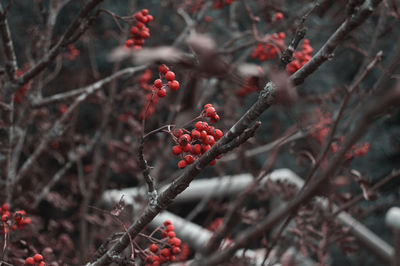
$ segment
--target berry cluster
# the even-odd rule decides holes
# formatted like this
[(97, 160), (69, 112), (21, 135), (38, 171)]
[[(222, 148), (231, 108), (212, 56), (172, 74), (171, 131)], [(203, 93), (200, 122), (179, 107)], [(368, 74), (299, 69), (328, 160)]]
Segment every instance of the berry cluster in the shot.
[[(175, 79), (175, 73), (171, 71), (170, 70), (166, 65), (163, 64), (159, 66), (160, 77), (162, 76), (162, 74), (167, 82), (167, 85), (172, 91), (176, 91), (178, 90), (180, 86), (179, 82)], [(154, 87), (157, 91), (157, 93), (158, 97), (162, 98), (166, 96), (167, 92), (165, 88), (166, 84), (164, 84), (162, 78), (154, 80)]]
[(166, 240), (168, 244), (161, 243), (157, 244), (154, 243), (149, 246), (148, 250), (151, 251), (152, 255), (146, 257), (145, 262), (147, 263), (146, 266), (157, 266), (168, 261), (172, 262), (177, 260), (176, 256), (181, 252), (181, 240), (176, 237), (176, 233), (174, 231), (174, 227), (171, 221), (167, 220), (164, 223), (164, 229), (162, 232), (162, 237)]
[[(18, 103), (18, 104), (22, 103), (25, 96), (27, 92), (30, 88), (30, 82), (29, 82), (15, 91), (13, 98), (14, 103)], [(24, 72), (22, 70), (18, 69), (16, 72), (17, 79), (18, 78), (22, 76)], [(26, 70), (30, 68), (26, 66), (25, 68)]]
[(125, 42), (125, 47), (128, 48), (132, 48), (136, 50), (141, 49), (144, 44), (145, 40), (146, 39), (150, 37), (150, 32), (148, 27), (146, 27), (146, 24), (152, 21), (153, 21), (153, 16), (148, 13), (150, 12), (146, 9), (144, 9), (139, 12), (135, 14), (135, 19), (137, 20), (137, 24), (136, 25), (131, 27), (130, 30), (131, 37)]
[(234, 0), (214, 0), (213, 7), (215, 9), (221, 9), (233, 3)]
[(140, 119), (147, 118), (154, 113), (156, 105), (158, 101), (158, 98), (162, 98), (166, 96), (167, 92), (166, 87), (168, 87), (173, 91), (177, 91), (180, 86), (179, 82), (175, 78), (175, 73), (171, 71), (166, 65), (163, 64), (158, 67), (160, 78), (155, 80), (152, 85), (148, 86), (148, 82), (151, 78), (151, 71), (147, 70), (139, 79), (139, 83), (143, 90), (148, 91), (146, 95), (146, 100), (148, 104), (144, 107), (139, 116)]
[(75, 61), (77, 56), (79, 56), (80, 52), (74, 45), (75, 44), (69, 44), (68, 46), (68, 50), (67, 57), (69, 61)]
[(43, 256), (40, 254), (36, 254), (32, 257), (28, 257), (25, 261), (25, 265), (32, 265), (41, 266), (45, 266), (46, 264), (43, 260)]
[(293, 55), (293, 61), (289, 63), (286, 67), (286, 71), (290, 74), (294, 73), (309, 61), (312, 57), (313, 48), (311, 46), (308, 39), (304, 39), (302, 47), (302, 51), (296, 51)]
[[(182, 169), (193, 162), (200, 157), (206, 152), (223, 136), (223, 132), (221, 130), (214, 127), (203, 121), (199, 121), (195, 124), (195, 128), (190, 132), (186, 130), (185, 135), (183, 129), (175, 129), (173, 132), (174, 140), (177, 145), (173, 146), (172, 151), (173, 154), (181, 157), (181, 159), (178, 163), (178, 167)], [(211, 104), (206, 104), (200, 116), (204, 118), (207, 117), (209, 118), (211, 123), (216, 123), (220, 118), (215, 109)], [(213, 166), (216, 162), (216, 159), (209, 164)], [(220, 156), (216, 158), (220, 159)]]
[[(356, 157), (361, 157), (365, 156), (368, 152), (370, 147), (370, 143), (368, 142), (366, 142), (362, 145), (357, 147), (356, 145), (352, 146), (351, 150), (346, 153), (345, 156), (346, 159), (349, 160)], [(336, 143), (332, 143), (331, 145), (331, 149), (333, 153), (336, 153), (339, 148), (339, 145)], [(344, 140), (344, 136), (341, 136), (339, 140), (341, 144)]]
[(257, 59), (257, 58), (261, 61), (265, 61), (270, 59), (274, 59), (283, 49), (285, 46), (284, 40), (286, 36), (284, 32), (279, 32), (281, 33), (275, 33), (271, 35), (267, 35), (265, 39), (266, 39), (264, 43), (259, 43), (254, 49), (251, 56), (253, 59)]
[(16, 231), (18, 229), (23, 230), (25, 226), (31, 223), (31, 219), (28, 217), (24, 217), (26, 216), (26, 212), (25, 210), (21, 210), (17, 211), (12, 214), (10, 211), (10, 206), (6, 203), (1, 206), (0, 208), (0, 212), (1, 218), (0, 227), (3, 234), (4, 235), (8, 234), (9, 233), (9, 229), (10, 227), (12, 231)]

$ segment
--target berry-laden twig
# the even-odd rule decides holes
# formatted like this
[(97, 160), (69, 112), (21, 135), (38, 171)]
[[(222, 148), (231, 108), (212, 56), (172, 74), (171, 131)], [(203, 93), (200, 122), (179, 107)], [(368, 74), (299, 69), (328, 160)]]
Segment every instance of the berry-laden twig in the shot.
[(134, 15), (135, 18), (137, 22), (136, 25), (131, 27), (130, 30), (130, 38), (125, 42), (125, 46), (124, 47), (128, 49), (140, 50), (144, 44), (146, 39), (150, 38), (150, 31), (148, 27), (145, 26), (152, 21), (154, 20), (153, 16), (149, 14), (149, 10), (147, 9), (143, 9)]
[[(179, 128), (173, 130), (172, 135), (174, 141), (176, 145), (172, 147), (172, 151), (173, 155), (180, 156), (181, 159), (178, 163), (178, 167), (182, 169), (193, 163), (213, 146), (214, 146), (217, 141), (222, 138), (224, 132), (204, 121), (197, 121), (195, 124), (191, 132), (185, 129)], [(203, 110), (198, 118), (203, 119), (208, 118), (211, 123), (216, 123), (220, 118), (212, 104), (206, 104)], [(217, 160), (213, 160), (209, 165), (214, 165)], [(219, 155), (217, 159), (222, 158)], [(184, 134), (184, 131), (189, 132)]]

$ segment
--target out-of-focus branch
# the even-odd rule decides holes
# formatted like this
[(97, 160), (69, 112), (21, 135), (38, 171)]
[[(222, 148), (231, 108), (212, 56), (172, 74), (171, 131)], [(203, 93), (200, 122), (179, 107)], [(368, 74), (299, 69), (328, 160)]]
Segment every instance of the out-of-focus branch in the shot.
[[(7, 15), (7, 14), (0, 3), (0, 32), (1, 36), (6, 59), (5, 69), (8, 76), (9, 80), (14, 81), (16, 77), (16, 72), (18, 67), (17, 64), (17, 60), (11, 35), (10, 29), (8, 24)], [(9, 93), (11, 92), (6, 92)]]

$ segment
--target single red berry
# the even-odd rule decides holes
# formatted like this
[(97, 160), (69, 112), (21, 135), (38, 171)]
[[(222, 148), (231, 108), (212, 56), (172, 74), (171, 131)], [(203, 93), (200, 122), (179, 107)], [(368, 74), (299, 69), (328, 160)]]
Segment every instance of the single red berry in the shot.
[(216, 112), (215, 108), (211, 107), (210, 107), (206, 109), (206, 114), (208, 117), (212, 117), (215, 116)]
[(172, 225), (172, 222), (170, 220), (166, 220), (163, 222), (164, 226)]
[(40, 254), (35, 254), (34, 257), (33, 257), (36, 262), (39, 262), (43, 260), (43, 256)]
[(201, 145), (199, 144), (195, 144), (192, 149), (192, 153), (195, 154), (200, 154), (201, 152)]
[(136, 27), (139, 27), (137, 28), (141, 29), (145, 26), (144, 23), (140, 22), (137, 22)]
[(35, 263), (34, 259), (32, 258), (34, 257), (29, 257), (25, 260), (25, 264), (28, 265), (34, 265)]
[(178, 90), (180, 86), (178, 81), (174, 80), (170, 81), (168, 83), (169, 88), (173, 91), (177, 91)]
[(132, 35), (134, 35), (139, 34), (139, 30), (138, 27), (134, 26), (130, 28), (130, 31)]
[(216, 160), (214, 160), (209, 164), (212, 166), (216, 164)]
[(181, 169), (185, 168), (187, 164), (186, 161), (182, 160), (178, 162), (178, 167)]
[(167, 71), (169, 72), (166, 72), (165, 77), (168, 81), (173, 81), (175, 78), (175, 73), (171, 71)]
[(204, 130), (202, 130), (201, 133), (201, 139), (204, 141), (207, 137), (208, 135), (206, 131)]
[(193, 130), (191, 134), (193, 139), (199, 139), (201, 136), (201, 132), (197, 130)]
[(148, 9), (142, 9), (141, 13), (145, 16), (148, 15), (149, 11)]
[(214, 133), (214, 137), (217, 141), (218, 140), (223, 136), (223, 133), (220, 129), (216, 129)]
[(147, 21), (148, 23), (154, 20), (154, 17), (151, 15), (147, 15)]
[(154, 82), (154, 86), (159, 89), (163, 86), (162, 81), (161, 79), (156, 79)]
[(168, 237), (171, 238), (176, 237), (176, 233), (174, 231), (170, 231), (169, 233), (168, 231)]
[(186, 160), (187, 164), (192, 164), (194, 161), (194, 157), (191, 155), (186, 155), (185, 158), (185, 162)]
[(127, 41), (126, 39), (125, 45), (128, 47), (130, 47), (134, 45), (134, 41), (132, 39), (128, 39)]
[(175, 145), (174, 147), (173, 145), (172, 152), (174, 155), (178, 155), (182, 153), (182, 149), (179, 145)]
[(39, 262), (38, 266), (46, 266), (46, 263), (44, 261), (40, 261), (42, 262)]
[(166, 256), (164, 257), (169, 257), (170, 255), (170, 250), (166, 248), (165, 248), (161, 251), (161, 255)]
[(191, 140), (191, 139), (190, 135), (186, 134), (185, 134), (181, 136), (178, 141), (180, 145), (184, 146), (190, 142)]
[(285, 39), (286, 36), (284, 32), (280, 32), (279, 35), (280, 40), (281, 39)]
[(161, 98), (165, 97), (167, 93), (165, 89), (162, 88), (158, 90), (157, 95)]
[(199, 131), (202, 131), (204, 127), (203, 124), (204, 123), (200, 121), (195, 124), (195, 128)]
[(213, 136), (209, 135), (208, 135), (206, 139), (206, 144), (208, 144), (212, 146), (215, 144), (215, 140)]
[(204, 153), (208, 151), (211, 147), (210, 145), (203, 145), (202, 148), (202, 152)]
[(158, 246), (157, 245), (153, 243), (153, 244), (150, 245), (149, 250), (154, 253), (158, 250)]
[(183, 130), (181, 129), (174, 129), (173, 131), (173, 135), (178, 138), (181, 136), (182, 136), (183, 132)]
[(192, 148), (192, 147), (189, 143), (184, 146), (182, 148), (184, 152), (191, 152)]
[(147, 31), (142, 31), (140, 34), (141, 37), (145, 39), (149, 38), (150, 37), (150, 33)]
[(160, 65), (158, 69), (160, 73), (165, 74), (169, 71), (169, 69), (165, 64), (161, 64), (163, 65)]
[(23, 219), (23, 224), (26, 225), (30, 224), (31, 222), (31, 218), (28, 217)]
[(282, 20), (284, 17), (283, 13), (279, 12), (278, 11), (275, 15), (276, 20)]
[(212, 104), (207, 104), (205, 105), (204, 106), (204, 110), (209, 109), (207, 108), (212, 107)]
[(181, 249), (178, 247), (173, 247), (172, 249), (172, 253), (175, 254), (177, 254), (181, 252)]
[(172, 262), (176, 260), (176, 257), (173, 255), (172, 254), (169, 258), (169, 261)]
[(171, 223), (171, 225), (167, 225), (166, 227), (166, 231), (169, 232), (174, 231), (174, 227)]

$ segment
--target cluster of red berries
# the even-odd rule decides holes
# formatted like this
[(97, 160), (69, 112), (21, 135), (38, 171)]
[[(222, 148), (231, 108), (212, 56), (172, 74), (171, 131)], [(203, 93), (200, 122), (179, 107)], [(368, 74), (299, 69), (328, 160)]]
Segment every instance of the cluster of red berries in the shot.
[[(369, 142), (365, 142), (363, 145), (359, 146), (358, 147), (354, 145), (351, 149), (351, 150), (346, 153), (345, 156), (346, 159), (349, 160), (356, 157), (361, 157), (365, 156), (368, 152), (370, 147), (370, 143)], [(331, 145), (331, 149), (333, 153), (336, 153), (339, 148), (339, 145), (336, 143), (332, 143)], [(344, 140), (344, 136), (341, 136), (339, 140), (341, 144)]]
[[(28, 82), (28, 83), (21, 87), (17, 90), (15, 92), (13, 98), (14, 103), (18, 103), (18, 104), (22, 103), (24, 98), (26, 94), (30, 88), (30, 82)], [(17, 79), (18, 78), (22, 76), (24, 72), (22, 70), (18, 69), (16, 72)], [(26, 71), (28, 69), (30, 68), (27, 66), (25, 66)]]
[(137, 24), (136, 25), (131, 27), (130, 30), (131, 37), (125, 42), (125, 47), (128, 48), (132, 48), (137, 50), (142, 48), (146, 38), (147, 40), (150, 36), (150, 32), (148, 27), (146, 27), (146, 24), (150, 22), (154, 19), (152, 15), (150, 15), (148, 9), (144, 9), (139, 12), (135, 14), (135, 19), (137, 20)]
[(275, 33), (271, 35), (267, 35), (264, 42), (263, 43), (259, 43), (254, 49), (251, 56), (253, 59), (257, 59), (257, 58), (261, 61), (265, 61), (270, 59), (274, 59), (283, 49), (285, 46), (284, 40), (286, 36), (284, 32), (279, 32), (281, 33)]
[(302, 51), (298, 51), (294, 52), (293, 57), (293, 61), (289, 63), (286, 67), (286, 71), (290, 74), (294, 73), (309, 61), (312, 57), (313, 48), (311, 46), (308, 39), (304, 39), (302, 47)]
[(247, 77), (246, 80), (245, 84), (242, 88), (238, 89), (235, 93), (237, 96), (242, 97), (247, 96), (247, 95), (252, 93), (253, 92), (258, 91), (258, 78), (254, 77)]
[(331, 117), (329, 113), (324, 113), (318, 108), (317, 107), (314, 111), (318, 121), (314, 126), (311, 132), (311, 136), (317, 140), (322, 144), (326, 136), (328, 135), (329, 131), (329, 126), (331, 123)]
[(32, 257), (28, 257), (25, 261), (25, 265), (32, 265), (41, 266), (45, 266), (46, 264), (43, 260), (43, 256), (40, 254), (36, 254)]
[[(148, 68), (145, 72), (139, 79), (139, 83), (143, 90), (147, 91), (146, 98), (147, 103), (140, 113), (139, 118), (141, 119), (145, 118), (147, 119), (150, 115), (154, 113), (156, 105), (158, 101), (158, 98), (162, 98), (166, 96), (167, 92), (166, 87), (168, 87), (173, 91), (177, 91), (180, 86), (179, 82), (175, 78), (175, 73), (171, 71), (165, 64), (161, 64), (158, 69), (160, 74), (160, 78), (155, 80), (152, 85), (147, 84), (151, 78), (151, 72)], [(163, 82), (164, 78), (167, 81)]]
[(10, 227), (12, 231), (16, 231), (18, 229), (23, 230), (25, 226), (31, 223), (31, 219), (28, 217), (24, 217), (26, 216), (26, 212), (25, 210), (21, 210), (17, 211), (12, 214), (10, 211), (10, 206), (6, 203), (0, 207), (0, 209), (1, 221), (0, 226), (2, 230), (2, 234), (4, 235), (9, 233), (9, 229)]
[(181, 240), (176, 237), (176, 233), (174, 231), (174, 227), (171, 221), (167, 220), (163, 222), (165, 228), (162, 232), (162, 237), (166, 240), (168, 244), (166, 246), (163, 242), (161, 247), (154, 243), (149, 246), (149, 251), (151, 251), (152, 255), (146, 257), (145, 261), (147, 266), (156, 266), (160, 265), (165, 262), (172, 262), (177, 260), (177, 255), (181, 253)]
[[(170, 70), (166, 65), (162, 64), (163, 65), (160, 65), (158, 69), (160, 73), (160, 77), (164, 76), (164, 77), (167, 82), (167, 86), (173, 91), (177, 91), (178, 90), (180, 86), (179, 82), (175, 79), (175, 73), (171, 71)], [(166, 96), (167, 92), (165, 88), (166, 84), (164, 84), (162, 79), (160, 78), (161, 79), (156, 79), (154, 82), (154, 87), (157, 91), (157, 93), (158, 97), (162, 98)]]
[[(199, 121), (195, 124), (195, 128), (190, 132), (186, 130), (185, 135), (183, 129), (175, 129), (173, 132), (174, 140), (177, 145), (172, 147), (172, 154), (179, 156), (183, 159), (178, 162), (178, 167), (182, 169), (191, 164), (200, 157), (206, 152), (223, 136), (223, 132), (221, 130), (214, 127), (203, 121)], [(220, 119), (214, 108), (211, 104), (206, 104), (201, 114), (201, 117), (208, 117), (212, 123), (216, 122)], [(213, 165), (217, 162), (214, 159), (209, 165)], [(217, 159), (221, 158), (220, 155)]]
[(235, 1), (233, 0), (214, 0), (213, 7), (215, 9), (221, 9), (233, 3)]
[(75, 61), (77, 56), (79, 56), (80, 52), (74, 45), (75, 44), (69, 44), (68, 46), (68, 50), (67, 57), (69, 61)]

